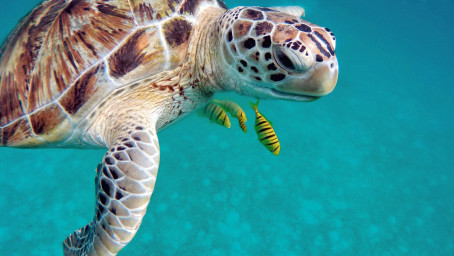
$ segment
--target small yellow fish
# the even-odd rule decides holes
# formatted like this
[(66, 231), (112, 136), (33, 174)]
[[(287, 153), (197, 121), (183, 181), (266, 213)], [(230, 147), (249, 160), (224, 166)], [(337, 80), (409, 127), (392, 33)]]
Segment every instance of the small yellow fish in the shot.
[(208, 117), (210, 121), (224, 126), (228, 128), (232, 127), (231, 126), (230, 120), (226, 112), (219, 106), (214, 103), (210, 102), (205, 106), (203, 110), (203, 114)]
[(239, 117), (238, 118), (239, 124), (241, 129), (242, 129), (244, 133), (247, 133), (247, 128), (244, 120)]
[(239, 124), (241, 128), (245, 133), (247, 132), (247, 128), (245, 124), (245, 122), (248, 120), (244, 111), (239, 105), (232, 101), (226, 100), (213, 100), (213, 102), (217, 104), (232, 115), (238, 118)]
[(258, 100), (256, 104), (250, 103), (252, 107), (255, 111), (256, 112), (255, 127), (256, 132), (259, 140), (271, 153), (275, 155), (279, 155), (280, 151), (280, 144), (278, 139), (272, 126), (268, 120), (258, 111), (258, 105), (259, 101)]

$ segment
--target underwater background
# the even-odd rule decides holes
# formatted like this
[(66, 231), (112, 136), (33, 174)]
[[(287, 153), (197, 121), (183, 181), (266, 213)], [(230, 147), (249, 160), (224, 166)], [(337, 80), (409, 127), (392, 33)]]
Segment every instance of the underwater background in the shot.
[[(232, 119), (232, 129), (226, 129), (194, 114), (160, 132), (161, 162), (157, 183), (147, 214), (137, 235), (119, 255), (454, 255), (454, 95), (453, 46), (454, 2), (446, 0), (403, 0), (397, 1), (323, 0), (286, 1), (232, 0), (226, 2), (230, 8), (240, 5), (276, 6), (283, 5), (299, 5), (306, 8), (306, 20), (329, 28), (336, 34), (336, 48), (340, 69), (338, 84), (332, 93), (314, 102), (304, 103), (262, 100), (258, 109), (271, 120), (281, 143), (281, 153), (276, 158), (257, 141), (253, 128), (254, 113), (247, 103), (255, 99), (229, 94), (216, 97), (234, 99), (247, 111), (249, 132), (245, 135)], [(0, 255), (62, 255), (62, 241), (72, 232), (88, 223), (94, 215), (94, 187), (95, 169), (105, 150), (39, 149), (32, 150), (0, 148)], [(20, 18), (35, 6), (40, 0), (2, 1), (0, 9), (0, 40), (6, 37)]]

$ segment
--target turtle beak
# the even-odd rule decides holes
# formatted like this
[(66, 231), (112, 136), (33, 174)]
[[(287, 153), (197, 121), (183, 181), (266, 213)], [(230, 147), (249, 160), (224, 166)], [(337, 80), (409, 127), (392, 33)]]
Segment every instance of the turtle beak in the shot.
[(318, 97), (326, 95), (333, 91), (336, 85), (338, 77), (338, 65), (337, 58), (331, 58), (330, 60), (319, 63), (309, 70), (303, 74), (295, 76), (290, 79), (284, 83), (276, 85), (275, 89), (281, 92), (290, 93), (298, 95), (309, 96), (313, 96)]

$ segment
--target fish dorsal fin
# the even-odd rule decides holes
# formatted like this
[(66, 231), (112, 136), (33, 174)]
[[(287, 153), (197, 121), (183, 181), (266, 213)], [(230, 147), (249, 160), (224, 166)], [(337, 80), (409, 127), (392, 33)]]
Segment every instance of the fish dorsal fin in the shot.
[(299, 6), (277, 6), (275, 7), (270, 7), (270, 8), (284, 13), (298, 17), (304, 17), (305, 15), (305, 9)]

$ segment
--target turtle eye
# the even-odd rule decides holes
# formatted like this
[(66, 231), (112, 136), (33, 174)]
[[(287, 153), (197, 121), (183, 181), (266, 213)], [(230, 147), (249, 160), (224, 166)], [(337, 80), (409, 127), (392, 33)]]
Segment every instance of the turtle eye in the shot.
[(304, 55), (299, 52), (294, 51), (285, 47), (277, 46), (273, 49), (274, 54), (274, 58), (278, 65), (283, 69), (287, 71), (292, 73), (296, 72), (301, 73), (305, 72), (312, 64), (313, 61), (311, 60), (312, 56), (308, 54), (308, 56)]
[(295, 70), (295, 66), (291, 60), (282, 50), (278, 49), (275, 52), (275, 57), (278, 62), (280, 66), (284, 67), (290, 71), (291, 71)]

